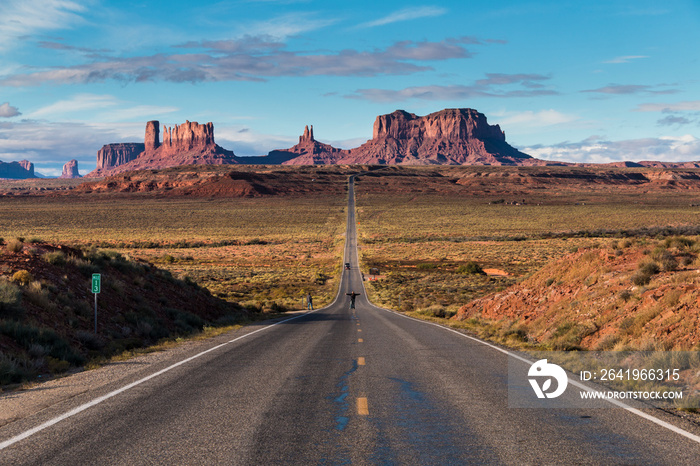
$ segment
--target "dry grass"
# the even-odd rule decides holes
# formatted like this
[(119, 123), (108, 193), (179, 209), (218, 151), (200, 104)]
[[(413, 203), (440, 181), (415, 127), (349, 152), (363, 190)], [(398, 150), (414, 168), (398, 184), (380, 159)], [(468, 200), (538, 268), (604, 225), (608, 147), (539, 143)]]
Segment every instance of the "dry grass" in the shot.
[[(318, 196), (242, 199), (160, 199), (135, 195), (130, 197), (83, 196), (0, 198), (0, 215), (4, 220), (2, 236), (38, 236), (44, 239), (81, 246), (94, 245), (117, 250), (132, 258), (150, 261), (180, 277), (188, 277), (220, 297), (265, 310), (301, 307), (301, 297), (310, 292), (314, 295), (317, 306), (329, 302), (336, 291), (337, 269), (342, 252), (346, 200), (343, 196), (325, 197)], [(46, 257), (47, 261), (58, 258)]]

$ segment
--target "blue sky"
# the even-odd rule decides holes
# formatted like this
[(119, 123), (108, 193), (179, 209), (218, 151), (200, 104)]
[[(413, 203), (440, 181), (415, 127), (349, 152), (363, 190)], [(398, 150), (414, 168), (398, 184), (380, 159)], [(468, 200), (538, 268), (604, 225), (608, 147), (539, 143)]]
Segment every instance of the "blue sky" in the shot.
[(107, 142), (142, 142), (146, 120), (157, 119), (168, 125), (189, 121), (214, 122), (216, 142), (239, 155), (259, 155), (294, 144), (306, 124), (313, 124), (317, 140), (345, 148), (355, 147), (371, 137), (374, 117), (400, 108), (421, 116), (444, 108), (469, 107), (484, 113), (491, 124), (500, 124), (511, 144), (533, 156), (553, 160), (600, 162), (619, 160), (700, 160), (700, 1), (536, 1), (350, 2), (345, 6), (313, 0), (272, 0), (208, 1), (0, 0), (0, 161), (29, 159), (40, 173), (56, 176), (66, 161), (77, 158), (82, 174), (94, 169), (96, 151)]

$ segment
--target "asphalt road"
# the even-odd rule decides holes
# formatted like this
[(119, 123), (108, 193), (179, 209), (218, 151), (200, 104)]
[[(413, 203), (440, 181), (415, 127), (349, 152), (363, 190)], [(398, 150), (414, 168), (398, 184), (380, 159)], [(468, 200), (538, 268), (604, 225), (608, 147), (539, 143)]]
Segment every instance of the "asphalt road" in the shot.
[[(507, 354), (459, 333), (372, 306), (366, 298), (357, 264), (353, 188), (351, 184), (346, 251), (352, 270), (344, 271), (337, 301), (327, 308), (279, 322), (253, 326), (212, 341), (205, 355), (199, 350), (183, 360), (162, 362), (161, 366), (73, 398), (0, 428), (0, 464), (499, 464), (700, 464), (700, 442), (623, 409), (509, 409), (507, 401)], [(359, 292), (355, 310), (350, 309), (345, 292)], [(686, 431), (694, 428), (679, 424)]]

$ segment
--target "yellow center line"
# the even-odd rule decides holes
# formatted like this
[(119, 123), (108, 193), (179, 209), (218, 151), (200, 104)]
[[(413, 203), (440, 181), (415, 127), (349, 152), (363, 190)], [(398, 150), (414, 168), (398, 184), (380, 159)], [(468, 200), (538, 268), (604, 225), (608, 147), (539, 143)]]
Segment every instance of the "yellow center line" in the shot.
[(359, 329), (356, 331), (360, 332), (363, 330)]
[(359, 366), (365, 365), (365, 358), (363, 357), (358, 357), (358, 358), (357, 362)]
[(361, 343), (363, 342), (363, 339), (362, 338), (358, 338), (358, 342)]
[(358, 397), (357, 400), (357, 407), (358, 415), (369, 415), (367, 398), (365, 397)]

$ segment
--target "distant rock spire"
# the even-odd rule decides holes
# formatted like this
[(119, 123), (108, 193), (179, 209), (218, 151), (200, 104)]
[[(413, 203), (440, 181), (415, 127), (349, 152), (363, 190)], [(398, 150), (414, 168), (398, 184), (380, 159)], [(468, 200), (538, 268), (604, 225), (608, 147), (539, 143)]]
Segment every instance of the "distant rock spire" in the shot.
[(306, 142), (311, 142), (315, 141), (313, 133), (313, 126), (312, 124), (310, 128), (308, 127), (310, 126), (306, 125), (303, 133), (301, 137), (300, 135), (299, 142), (300, 144)]

